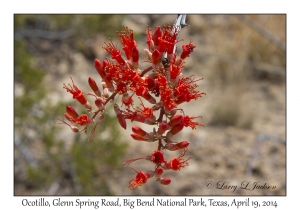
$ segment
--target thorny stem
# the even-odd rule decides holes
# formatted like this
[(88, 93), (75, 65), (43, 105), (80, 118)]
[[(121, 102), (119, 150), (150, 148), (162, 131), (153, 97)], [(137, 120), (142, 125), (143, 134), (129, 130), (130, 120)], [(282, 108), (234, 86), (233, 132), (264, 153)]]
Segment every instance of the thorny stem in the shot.
[[(186, 19), (186, 15), (184, 14), (178, 14), (178, 15), (174, 23), (174, 24), (177, 28), (178, 31), (179, 29), (179, 31), (186, 26), (188, 26), (188, 23), (187, 25), (185, 21)], [(174, 47), (174, 53), (176, 49), (176, 43)], [(179, 36), (179, 35), (179, 32), (176, 38), (177, 40)]]
[[(180, 31), (183, 27), (187, 26), (186, 22), (185, 24), (186, 15), (182, 14), (179, 14), (176, 19), (174, 25), (178, 28), (176, 29)], [(158, 119), (157, 122), (162, 122), (163, 117), (165, 113), (164, 107), (163, 106), (160, 110), (160, 114)], [(163, 146), (162, 141), (162, 139), (159, 139), (158, 142), (158, 150), (160, 151)], [(149, 68), (144, 70), (143, 71), (141, 76), (145, 74), (146, 73), (151, 70), (151, 69), (149, 70), (148, 69), (150, 68), (149, 66)], [(176, 44), (174, 47), (174, 52), (176, 49)], [(178, 34), (176, 39), (178, 39), (179, 36), (179, 32)], [(183, 112), (183, 110), (181, 109), (177, 109), (180, 110)], [(148, 70), (147, 72), (146, 70)], [(165, 55), (166, 57), (166, 54)]]

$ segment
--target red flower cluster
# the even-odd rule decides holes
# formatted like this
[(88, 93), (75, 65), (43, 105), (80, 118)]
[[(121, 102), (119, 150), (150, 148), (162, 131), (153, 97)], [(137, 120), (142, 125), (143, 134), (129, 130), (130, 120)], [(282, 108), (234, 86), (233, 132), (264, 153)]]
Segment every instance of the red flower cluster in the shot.
[[(162, 177), (164, 170), (172, 170), (177, 171), (188, 165), (188, 161), (191, 157), (184, 159), (189, 143), (188, 141), (175, 142), (172, 138), (185, 127), (190, 127), (194, 129), (198, 126), (205, 126), (193, 120), (202, 116), (192, 117), (185, 115), (183, 110), (178, 107), (181, 103), (189, 102), (193, 99), (197, 99), (206, 93), (197, 90), (198, 85), (196, 84), (200, 79), (196, 80), (194, 76), (185, 77), (181, 75), (184, 65), (184, 60), (188, 57), (195, 47), (192, 43), (192, 40), (187, 44), (182, 45), (182, 52), (180, 56), (176, 55), (176, 45), (180, 40), (177, 39), (180, 29), (176, 26), (168, 25), (162, 28), (157, 27), (153, 33), (149, 27), (146, 31), (148, 49), (143, 50), (147, 57), (146, 61), (151, 64), (145, 69), (140, 69), (140, 54), (132, 31), (126, 27), (124, 31), (117, 33), (126, 56), (124, 57), (111, 40), (102, 48), (111, 54), (111, 59), (106, 59), (102, 61), (95, 59), (94, 66), (102, 80), (102, 92), (93, 78), (88, 77), (88, 83), (93, 93), (84, 94), (74, 83), (72, 79), (72, 85), (64, 85), (64, 88), (73, 95), (73, 99), (75, 99), (86, 108), (89, 113), (80, 115), (71, 106), (67, 106), (65, 116), (70, 123), (60, 119), (60, 123), (66, 124), (75, 132), (87, 131), (89, 125), (94, 124), (94, 128), (90, 134), (89, 141), (94, 133), (98, 123), (104, 118), (106, 107), (109, 101), (113, 101), (115, 112), (119, 123), (125, 130), (127, 127), (127, 120), (134, 122), (143, 123), (155, 126), (149, 133), (138, 126), (133, 126), (131, 136), (134, 140), (148, 142), (157, 142), (158, 146), (157, 149), (147, 156), (126, 161), (123, 163), (126, 167), (133, 162), (139, 160), (146, 160), (154, 163), (154, 169), (147, 171), (137, 171), (130, 167), (136, 173), (136, 177), (130, 180), (128, 188), (133, 189), (145, 183), (150, 178), (155, 176), (158, 183), (163, 185), (167, 185), (171, 183), (171, 179), (167, 177)], [(167, 161), (164, 156), (163, 150), (175, 151), (182, 150), (179, 156)], [(92, 108), (91, 104), (87, 101), (86, 96), (93, 96), (96, 109)], [(121, 96), (120, 107), (117, 102), (117, 95)], [(134, 102), (138, 102), (140, 106), (134, 107)], [(81, 130), (76, 126), (82, 126)]]

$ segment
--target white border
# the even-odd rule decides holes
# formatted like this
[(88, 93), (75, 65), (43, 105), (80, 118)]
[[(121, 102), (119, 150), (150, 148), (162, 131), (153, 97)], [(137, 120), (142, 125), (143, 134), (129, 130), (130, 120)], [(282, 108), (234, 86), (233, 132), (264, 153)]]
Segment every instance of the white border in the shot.
[[(271, 1), (199, 1), (158, 1), (154, 0), (141, 2), (142, 1), (86, 1), (78, 3), (67, 1), (34, 1), (30, 0), (24, 1), (9, 1), (5, 0), (0, 3), (1, 13), (1, 26), (0, 38), (2, 55), (1, 64), (1, 84), (0, 82), (2, 104), (1, 125), (3, 134), (1, 140), (1, 186), (1, 196), (0, 203), (1, 209), (20, 209), (22, 197), (14, 197), (13, 192), (13, 80), (13, 14), (18, 13), (127, 13), (125, 14), (134, 13), (198, 13), (223, 13), (276, 13), (287, 14), (287, 122), (287, 196), (279, 197), (250, 197), (250, 199), (261, 201), (266, 200), (276, 200), (279, 206), (275, 209), (284, 209), (288, 206), (298, 206), (298, 197), (299, 183), (297, 178), (299, 177), (299, 133), (297, 132), (299, 129), (299, 104), (298, 100), (299, 94), (299, 74), (300, 70), (299, 65), (299, 34), (299, 12), (296, 3), (291, 2)], [(236, 197), (211, 197), (219, 200), (225, 200), (230, 201)], [(242, 200), (248, 197), (238, 197), (236, 198)], [(41, 206), (34, 209), (46, 209)], [(147, 197), (141, 197), (145, 200), (150, 199)], [(130, 197), (130, 199), (135, 199), (140, 197)], [(143, 207), (143, 209), (148, 209), (152, 207)], [(175, 207), (167, 207), (166, 209), (172, 209)], [(70, 199), (76, 199), (76, 197), (70, 197)], [(181, 197), (174, 197), (175, 200)], [(203, 197), (208, 200), (210, 197)], [(94, 196), (90, 199), (96, 199)]]

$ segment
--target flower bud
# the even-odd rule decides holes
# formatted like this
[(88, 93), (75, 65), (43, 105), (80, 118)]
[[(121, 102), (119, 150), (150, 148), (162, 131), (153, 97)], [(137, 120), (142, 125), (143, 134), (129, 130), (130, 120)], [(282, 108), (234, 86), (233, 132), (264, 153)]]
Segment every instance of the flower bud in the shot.
[(71, 118), (77, 118), (79, 115), (78, 114), (73, 107), (69, 106), (66, 106), (66, 110), (69, 115), (73, 117)]
[(166, 149), (170, 151), (175, 151), (180, 149), (177, 147), (177, 143), (167, 143), (165, 146)]
[(159, 63), (160, 63), (161, 59), (161, 54), (158, 50), (154, 50), (152, 54), (152, 62), (155, 66), (156, 65)]
[(159, 127), (157, 132), (160, 136), (161, 135), (167, 130), (168, 126), (166, 122), (163, 122), (159, 124)]
[(182, 115), (176, 115), (169, 121), (168, 125), (172, 127), (173, 127), (182, 121), (183, 117)]
[(101, 93), (94, 79), (90, 77), (89, 76), (88, 81), (89, 85), (95, 94), (100, 97), (101, 95)]
[[(103, 69), (105, 73), (105, 69), (109, 64), (110, 63), (106, 60), (104, 60), (103, 63)], [(104, 77), (103, 78), (104, 80)]]
[(147, 56), (150, 61), (152, 57), (152, 53), (147, 49), (144, 49), (144, 51)]
[[(76, 126), (72, 126), (64, 121), (65, 120), (56, 119), (62, 122), (59, 124), (65, 124), (71, 128), (73, 132), (77, 132), (75, 133), (79, 132), (79, 130)], [(71, 117), (68, 113), (65, 113), (65, 115), (69, 115)]]
[(114, 110), (117, 116), (118, 122), (119, 120), (119, 124), (126, 130), (126, 123), (125, 119), (120, 110), (119, 106), (116, 104), (114, 104)]
[(127, 92), (123, 94), (122, 97), (122, 102), (125, 106), (129, 107), (131, 105), (132, 107), (134, 100), (133, 102), (132, 96), (129, 96), (129, 94)]
[(170, 138), (178, 133), (184, 128), (184, 124), (183, 123), (179, 123), (177, 124), (173, 127), (172, 128), (167, 134), (167, 138)]
[(80, 131), (79, 130), (76, 126), (71, 126), (69, 127), (73, 130), (72, 131), (76, 133)]
[(166, 178), (161, 178), (157, 179), (158, 182), (163, 185), (169, 185), (171, 183), (171, 179), (168, 177), (164, 177)]
[(186, 148), (189, 146), (189, 142), (185, 141), (177, 143), (167, 143), (165, 146), (166, 149), (172, 151), (174, 151)]
[(154, 174), (156, 178), (158, 178), (163, 174), (164, 170), (161, 166), (160, 166), (156, 168)]
[(180, 56), (180, 57), (183, 61), (186, 57), (189, 57), (189, 55), (192, 51), (193, 53), (193, 49), (197, 46), (194, 46), (192, 43), (192, 39), (189, 44), (182, 45), (182, 50), (183, 50)]
[(134, 69), (138, 68), (139, 54), (139, 52), (137, 46), (134, 46), (132, 49), (132, 64), (134, 68)]
[(101, 77), (103, 80), (105, 78), (105, 74), (104, 67), (98, 59), (95, 59), (94, 64), (94, 66), (98, 73)]
[(186, 141), (181, 141), (183, 142), (180, 142), (176, 145), (180, 148), (178, 149), (184, 149), (188, 147), (190, 143)]
[(154, 43), (152, 39), (150, 42), (150, 49), (148, 50), (153, 51), (155, 48)]
[(156, 48), (158, 47), (161, 41), (160, 42), (161, 35), (162, 37), (162, 32), (160, 26), (158, 26), (157, 28), (156, 26), (155, 32), (154, 32), (152, 37), (154, 44)]
[(147, 135), (147, 131), (146, 133), (144, 130), (137, 126), (133, 126), (132, 129), (133, 132), (143, 137)]
[(97, 97), (95, 101), (95, 104), (102, 112), (105, 108), (103, 99)]
[(134, 133), (130, 135), (132, 136), (131, 137), (136, 140), (141, 141), (147, 141), (147, 138), (145, 138), (135, 133)]
[[(71, 122), (73, 122), (73, 118), (74, 119), (70, 114), (66, 113), (64, 113), (65, 117)], [(76, 118), (75, 117), (75, 119), (76, 119)]]

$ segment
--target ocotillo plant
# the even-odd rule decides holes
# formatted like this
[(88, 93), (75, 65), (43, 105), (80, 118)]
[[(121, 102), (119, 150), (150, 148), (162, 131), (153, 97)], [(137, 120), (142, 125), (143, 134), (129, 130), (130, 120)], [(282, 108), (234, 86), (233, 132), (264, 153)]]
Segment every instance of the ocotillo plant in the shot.
[[(129, 183), (129, 188), (133, 189), (147, 182), (148, 178), (155, 177), (158, 183), (165, 185), (169, 185), (172, 179), (163, 176), (164, 170), (172, 170), (177, 171), (188, 165), (188, 161), (191, 157), (185, 158), (190, 142), (184, 141), (176, 142), (173, 137), (186, 127), (194, 129), (198, 126), (204, 126), (204, 124), (194, 121), (197, 118), (201, 118), (201, 116), (188, 116), (180, 106), (183, 103), (189, 103), (191, 100), (201, 98), (205, 93), (198, 90), (197, 82), (204, 78), (196, 79), (194, 75), (184, 76), (183, 71), (185, 60), (193, 51), (195, 47), (192, 43), (192, 38), (187, 44), (183, 44), (181, 55), (177, 54), (177, 44), (184, 40), (178, 40), (180, 29), (185, 26), (185, 15), (179, 15), (173, 25), (157, 26), (153, 32), (149, 27), (146, 29), (147, 47), (144, 51), (146, 57), (143, 61), (149, 63), (148, 68), (140, 69), (140, 53), (138, 49), (137, 43), (134, 38), (134, 32), (130, 29), (124, 26), (124, 31), (116, 32), (123, 47), (124, 56), (112, 41), (104, 42), (103, 48), (112, 56), (101, 61), (95, 58), (94, 65), (102, 81), (100, 86), (96, 83), (96, 79), (89, 77), (88, 83), (93, 92), (85, 94), (82, 90), (78, 88), (71, 77), (72, 84), (64, 85), (62, 87), (72, 94), (73, 98), (85, 107), (88, 113), (82, 114), (78, 114), (72, 106), (67, 106), (65, 116), (70, 123), (60, 119), (60, 123), (66, 124), (75, 132), (87, 131), (88, 126), (94, 126), (89, 136), (88, 141), (93, 137), (97, 125), (103, 120), (107, 105), (112, 102), (116, 116), (121, 127), (127, 130), (127, 124), (126, 120), (136, 123), (143, 123), (154, 127), (150, 131), (146, 131), (137, 125), (133, 126), (131, 136), (134, 140), (157, 144), (157, 150), (151, 152), (143, 157), (128, 160), (124, 162), (124, 166), (129, 166), (136, 174), (135, 178), (131, 179)], [(129, 165), (136, 160), (143, 160), (150, 161), (154, 164), (153, 168), (148, 171), (137, 171)], [(170, 160), (166, 160), (164, 156), (164, 150), (173, 151), (180, 151), (181, 153)], [(87, 99), (88, 96), (93, 98), (96, 108), (95, 110)], [(141, 105), (135, 108), (135, 103), (139, 103)], [(121, 96), (121, 100), (117, 100), (117, 95)], [(146, 104), (153, 104), (147, 108)]]

